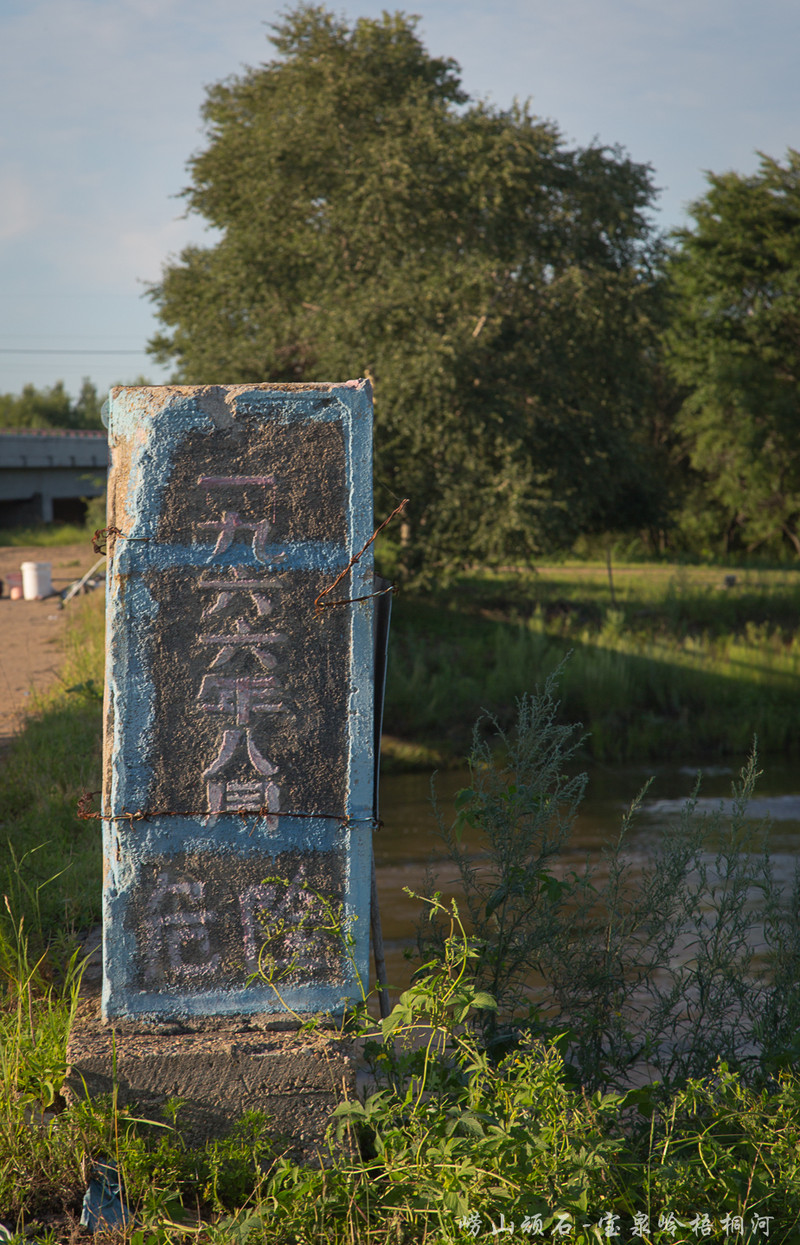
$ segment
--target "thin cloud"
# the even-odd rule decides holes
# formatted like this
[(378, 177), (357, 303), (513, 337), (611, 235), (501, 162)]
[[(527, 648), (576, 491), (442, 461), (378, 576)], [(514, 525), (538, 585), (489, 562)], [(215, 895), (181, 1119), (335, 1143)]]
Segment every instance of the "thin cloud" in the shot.
[(0, 237), (0, 241), (9, 241), (35, 232), (39, 224), (40, 214), (36, 198), (29, 183), (21, 173), (12, 169), (0, 170)]

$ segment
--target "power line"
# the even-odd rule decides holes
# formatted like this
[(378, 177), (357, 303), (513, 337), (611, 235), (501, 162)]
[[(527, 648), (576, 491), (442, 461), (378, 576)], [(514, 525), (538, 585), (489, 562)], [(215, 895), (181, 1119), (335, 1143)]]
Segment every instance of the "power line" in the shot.
[(145, 349), (134, 350), (130, 349), (110, 349), (44, 348), (8, 348), (0, 347), (0, 353), (5, 354), (45, 355), (58, 354), (89, 355), (143, 355), (147, 353)]

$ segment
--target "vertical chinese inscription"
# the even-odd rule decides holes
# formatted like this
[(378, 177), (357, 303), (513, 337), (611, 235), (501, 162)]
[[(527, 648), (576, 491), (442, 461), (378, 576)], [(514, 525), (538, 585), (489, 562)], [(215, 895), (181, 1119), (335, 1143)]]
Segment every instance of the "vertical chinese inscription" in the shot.
[[(199, 588), (213, 588), (214, 600), (202, 611), (202, 617), (232, 608), (232, 629), (222, 634), (200, 633), (199, 643), (215, 652), (202, 679), (197, 698), (201, 711), (220, 715), (224, 722), (217, 753), (203, 772), (206, 783), (207, 810), (214, 813), (241, 810), (250, 812), (260, 810), (266, 815), (266, 827), (275, 830), (281, 795), (277, 766), (259, 751), (252, 733), (262, 717), (286, 711), (279, 697), (281, 682), (274, 674), (219, 675), (215, 670), (230, 664), (240, 650), (247, 652), (251, 671), (255, 660), (264, 670), (273, 670), (279, 662), (274, 650), (288, 639), (284, 633), (259, 627), (254, 631), (241, 613), (242, 593), (247, 593), (255, 606), (260, 624), (272, 611), (267, 578), (248, 567), (234, 566), (227, 577), (199, 582)], [(224, 553), (233, 545), (237, 530), (252, 534), (252, 556), (259, 565), (266, 562), (266, 543), (270, 532), (269, 503), (274, 524), (276, 505), (276, 482), (274, 476), (200, 476), (196, 483), (210, 493), (214, 489), (229, 491), (251, 486), (270, 491), (259, 514), (241, 519), (239, 511), (223, 510), (220, 518), (201, 521), (197, 527), (218, 533), (212, 556)], [(226, 776), (236, 771), (238, 752), (246, 753), (251, 770), (243, 779)]]
[[(278, 813), (342, 815), (344, 800), (348, 636), (346, 614), (317, 618), (312, 604), (331, 576), (287, 565), (288, 552), (327, 535), (341, 538), (341, 519), (346, 497), (342, 437), (335, 425), (318, 422), (268, 430), (267, 445), (223, 431), (189, 441), (173, 470), (177, 479), (160, 528), (184, 533), (199, 560), (178, 587), (170, 574), (153, 574), (150, 589), (162, 607), (154, 633), (155, 666), (164, 672), (157, 682), (158, 709), (153, 751), (153, 805), (187, 813), (263, 812), (263, 829), (276, 830)], [(296, 494), (302, 488), (306, 510), (297, 507)]]
[[(243, 387), (214, 391), (187, 388), (122, 391), (112, 398), (110, 432), (114, 453), (109, 522), (121, 530), (109, 579), (109, 688), (106, 732), (104, 1014), (108, 1017), (147, 1013), (275, 1010), (277, 1000), (267, 985), (252, 985), (262, 953), (289, 972), (290, 1007), (307, 1011), (333, 1005), (350, 991), (351, 974), (339, 939), (319, 939), (332, 911), (354, 928), (364, 973), (367, 945), (373, 728), (371, 690), (373, 654), (369, 558), (353, 572), (362, 603), (317, 612), (314, 603), (371, 535), (370, 408), (368, 389), (352, 382), (345, 385)], [(146, 815), (134, 823), (125, 817), (132, 807)]]

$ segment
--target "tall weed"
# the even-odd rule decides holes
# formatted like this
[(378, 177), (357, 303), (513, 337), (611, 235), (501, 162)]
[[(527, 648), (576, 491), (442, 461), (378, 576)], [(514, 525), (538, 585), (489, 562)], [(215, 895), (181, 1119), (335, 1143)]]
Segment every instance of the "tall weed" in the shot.
[[(470, 761), (471, 785), (457, 794), (454, 819), (448, 823), (437, 808), (440, 831), (458, 873), (471, 939), (470, 980), (499, 1004), (480, 1018), (489, 1045), (509, 1046), (522, 1031), (561, 1041), (576, 1081), (591, 1089), (626, 1088), (635, 1080), (654, 1078), (671, 1087), (710, 1074), (719, 1058), (752, 1080), (796, 1057), (800, 1012), (800, 881), (789, 898), (781, 893), (770, 864), (767, 831), (745, 815), (757, 776), (755, 755), (735, 786), (732, 813), (698, 816), (692, 799), (644, 871), (630, 859), (629, 841), (639, 802), (630, 807), (616, 842), (606, 847), (599, 865), (575, 868), (569, 853), (570, 834), (585, 779), (566, 775), (581, 736), (559, 722), (555, 678), (549, 679), (543, 693), (520, 699), (515, 727), (509, 732), (490, 720), (495, 735), (487, 739), (486, 720), (476, 727)], [(445, 935), (435, 923), (426, 923), (419, 936), (423, 958), (441, 949)]]

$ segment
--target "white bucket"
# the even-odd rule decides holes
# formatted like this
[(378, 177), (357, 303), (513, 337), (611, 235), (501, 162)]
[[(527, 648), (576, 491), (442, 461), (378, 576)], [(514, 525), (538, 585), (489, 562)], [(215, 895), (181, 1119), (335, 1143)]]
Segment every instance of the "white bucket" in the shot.
[(44, 563), (26, 562), (21, 565), (23, 595), (25, 600), (35, 600), (44, 598), (52, 594), (51, 563)]

